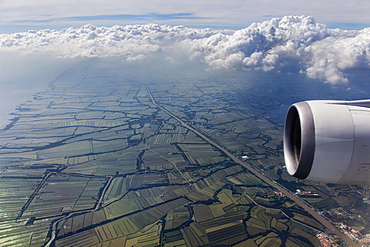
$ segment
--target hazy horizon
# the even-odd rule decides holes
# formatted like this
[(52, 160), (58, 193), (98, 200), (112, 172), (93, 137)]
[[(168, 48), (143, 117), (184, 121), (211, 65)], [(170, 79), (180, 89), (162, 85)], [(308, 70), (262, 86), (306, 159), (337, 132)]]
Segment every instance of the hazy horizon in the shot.
[(370, 68), (370, 28), (359, 30), (330, 29), (309, 16), (285, 16), (254, 24), (240, 30), (201, 28), (192, 28), (184, 26), (174, 26), (153, 24), (104, 27), (105, 26), (84, 25), (78, 28), (66, 28), (58, 30), (47, 29), (10, 34), (0, 34), (0, 80), (1, 126), (5, 123), (4, 118), (6, 114), (13, 111), (15, 106), (31, 98), (32, 94), (38, 91), (47, 89), (47, 84), (63, 71), (84, 59), (115, 57), (135, 66), (152, 62), (163, 65), (162, 70), (167, 66), (188, 66), (193, 63), (194, 68), (201, 66), (207, 70), (252, 70), (262, 72), (271, 71), (298, 74), (320, 81), (324, 84), (343, 85), (349, 89), (356, 85), (356, 72), (366, 73)]

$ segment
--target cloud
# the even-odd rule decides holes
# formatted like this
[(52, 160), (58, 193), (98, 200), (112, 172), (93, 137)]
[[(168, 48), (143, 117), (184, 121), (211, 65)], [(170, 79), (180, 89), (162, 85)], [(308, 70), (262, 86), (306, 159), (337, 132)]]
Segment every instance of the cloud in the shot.
[[(91, 25), (86, 25), (79, 28), (71, 28), (59, 30), (44, 30), (0, 35), (0, 51), (17, 51), (30, 54), (51, 54), (57, 57), (97, 57), (120, 56), (129, 61), (141, 60), (161, 54), (182, 53), (191, 59), (198, 58), (208, 64), (210, 68), (217, 69), (223, 68), (230, 69), (276, 70), (305, 73), (309, 77), (323, 80), (329, 83), (348, 83), (344, 70), (353, 68), (364, 69), (370, 69), (370, 27), (357, 31), (351, 30), (329, 29), (324, 25), (316, 22), (311, 16), (286, 16), (259, 23), (254, 23), (248, 27), (240, 30), (224, 30), (188, 28), (183, 26), (172, 26), (152, 24), (105, 27), (98, 27)], [(172, 62), (175, 57), (171, 57)]]
[(149, 24), (145, 25), (134, 25), (106, 27), (98, 27), (91, 25), (86, 25), (79, 28), (69, 28), (61, 30), (49, 30), (31, 31), (20, 33), (0, 35), (0, 50), (19, 51), (30, 54), (50, 54), (59, 57), (94, 57), (117, 56), (122, 56), (126, 58), (136, 57), (140, 55), (152, 55), (171, 45), (175, 44), (179, 41), (189, 39), (197, 39), (207, 37), (218, 33), (219, 31), (208, 29), (196, 29), (179, 26), (173, 27), (165, 25)]
[(319, 41), (305, 48), (305, 52), (311, 55), (311, 59), (307, 61), (308, 67), (306, 70), (308, 76), (314, 78), (325, 79), (329, 82), (333, 83), (340, 82), (347, 82), (345, 75), (339, 71), (352, 68), (361, 69), (370, 69), (370, 27), (359, 31), (353, 31), (333, 30), (331, 36), (325, 39)]
[(184, 46), (190, 46), (191, 52), (198, 55), (203, 55), (207, 63), (214, 68), (226, 68), (259, 69), (267, 71), (274, 69), (278, 70), (299, 71), (305, 73), (310, 77), (324, 80), (331, 83), (348, 82), (341, 70), (352, 68), (369, 68), (369, 31), (365, 29), (361, 31), (348, 31), (336, 29), (336, 30), (327, 29), (325, 25), (316, 23), (312, 17), (300, 16), (287, 16), (282, 18), (275, 18), (269, 21), (259, 23), (255, 23), (245, 29), (239, 30), (231, 35), (214, 35), (206, 39), (195, 41), (184, 40)]

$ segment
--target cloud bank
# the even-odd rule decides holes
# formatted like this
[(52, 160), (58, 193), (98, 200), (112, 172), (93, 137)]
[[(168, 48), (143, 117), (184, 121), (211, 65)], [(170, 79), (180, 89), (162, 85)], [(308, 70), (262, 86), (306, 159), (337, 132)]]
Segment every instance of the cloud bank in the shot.
[[(223, 68), (230, 69), (273, 70), (305, 73), (308, 77), (323, 80), (329, 83), (344, 83), (349, 82), (342, 70), (351, 69), (370, 69), (370, 28), (359, 30), (328, 29), (325, 25), (317, 23), (311, 16), (286, 16), (259, 23), (254, 23), (245, 29), (237, 30), (198, 29), (181, 26), (172, 26), (151, 24), (104, 27), (98, 27), (91, 25), (86, 25), (79, 28), (71, 28), (60, 30), (44, 30), (0, 35), (0, 51), (15, 51), (27, 54), (50, 54), (56, 57), (72, 58), (77, 57), (97, 57), (120, 56), (128, 61), (134, 61), (141, 60), (158, 55), (184, 54), (190, 59), (198, 58), (208, 64), (210, 68), (215, 69)], [(176, 57), (166, 58), (170, 60), (176, 60)]]

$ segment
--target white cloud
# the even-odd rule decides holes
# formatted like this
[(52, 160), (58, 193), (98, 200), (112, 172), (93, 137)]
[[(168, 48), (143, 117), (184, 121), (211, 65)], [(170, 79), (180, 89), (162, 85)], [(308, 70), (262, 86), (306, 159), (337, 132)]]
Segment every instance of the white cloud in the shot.
[(204, 56), (206, 62), (215, 68), (236, 68), (269, 70), (273, 69), (282, 70), (300, 70), (305, 73), (310, 77), (320, 79), (332, 83), (344, 83), (348, 81), (341, 70), (352, 68), (369, 68), (370, 53), (369, 49), (370, 39), (370, 28), (359, 31), (350, 31), (335, 29), (336, 30), (327, 29), (325, 25), (316, 23), (312, 17), (298, 16), (288, 16), (281, 18), (277, 18), (261, 23), (255, 23), (247, 28), (237, 31), (230, 35), (215, 35), (208, 38), (195, 41), (183, 40), (184, 46), (189, 46), (192, 53)]
[[(324, 25), (315, 22), (312, 17), (302, 16), (286, 16), (259, 23), (254, 23), (247, 28), (235, 31), (229, 30), (199, 29), (176, 26), (158, 25), (154, 24), (105, 27), (98, 27), (91, 25), (86, 25), (80, 28), (71, 28), (60, 30), (46, 30), (0, 35), (0, 50), (7, 51), (16, 51), (33, 54), (51, 54), (57, 57), (90, 57), (121, 56), (128, 61), (136, 61), (160, 54), (182, 53), (187, 55), (190, 59), (197, 57), (204, 61), (212, 68), (252, 69), (292, 71), (306, 73), (308, 77), (320, 79), (330, 83), (344, 83), (348, 81), (342, 70), (353, 68), (370, 69), (370, 28), (357, 31), (352, 31), (336, 29), (329, 29)], [(171, 55), (171, 61), (175, 62), (175, 57)]]
[(2, 50), (8, 50), (12, 51), (16, 50), (31, 54), (34, 53), (51, 54), (58, 57), (92, 57), (115, 56), (133, 56), (154, 54), (167, 46), (186, 39), (197, 39), (207, 37), (215, 34), (220, 31), (208, 29), (196, 29), (179, 26), (172, 27), (165, 25), (148, 24), (146, 25), (134, 25), (106, 27), (98, 27), (91, 25), (86, 25), (79, 28), (69, 28), (58, 31), (56, 30), (49, 30), (31, 31), (20, 33), (0, 35), (0, 46)]

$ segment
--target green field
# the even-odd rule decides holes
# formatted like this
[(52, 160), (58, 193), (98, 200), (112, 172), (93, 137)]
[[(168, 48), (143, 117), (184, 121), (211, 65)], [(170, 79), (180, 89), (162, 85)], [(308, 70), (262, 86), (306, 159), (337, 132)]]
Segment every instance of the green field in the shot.
[[(271, 105), (263, 102), (259, 105), (253, 103), (258, 92), (252, 92), (247, 102), (235, 96), (243, 88), (244, 82), (223, 79), (191, 80), (180, 74), (176, 82), (167, 73), (158, 78), (145, 77), (133, 80), (118, 70), (111, 74), (90, 65), (85, 68), (66, 71), (52, 82), (50, 90), (36, 94), (32, 101), (24, 102), (15, 113), (18, 120), (0, 132), (0, 224), (0, 246), (42, 246), (51, 238), (51, 225), (56, 222), (56, 239), (52, 242), (57, 246), (222, 246), (315, 246), (319, 244), (316, 233), (325, 230), (319, 223), (288, 199), (277, 195), (275, 189), (232, 160), (221, 151), (196, 135), (164, 111), (154, 105), (150, 93), (158, 104), (238, 157), (248, 156), (245, 162), (263, 171), (288, 188), (298, 188), (318, 191), (323, 199), (307, 200), (321, 207), (330, 208), (334, 203), (346, 207), (356, 206), (349, 202), (348, 195), (354, 195), (354, 188), (320, 185), (304, 185), (278, 172), (282, 165), (282, 124), (278, 121), (273, 122), (267, 111)], [(339, 195), (335, 199), (329, 200), (331, 194)], [(292, 216), (287, 217), (284, 212), (290, 212)]]

